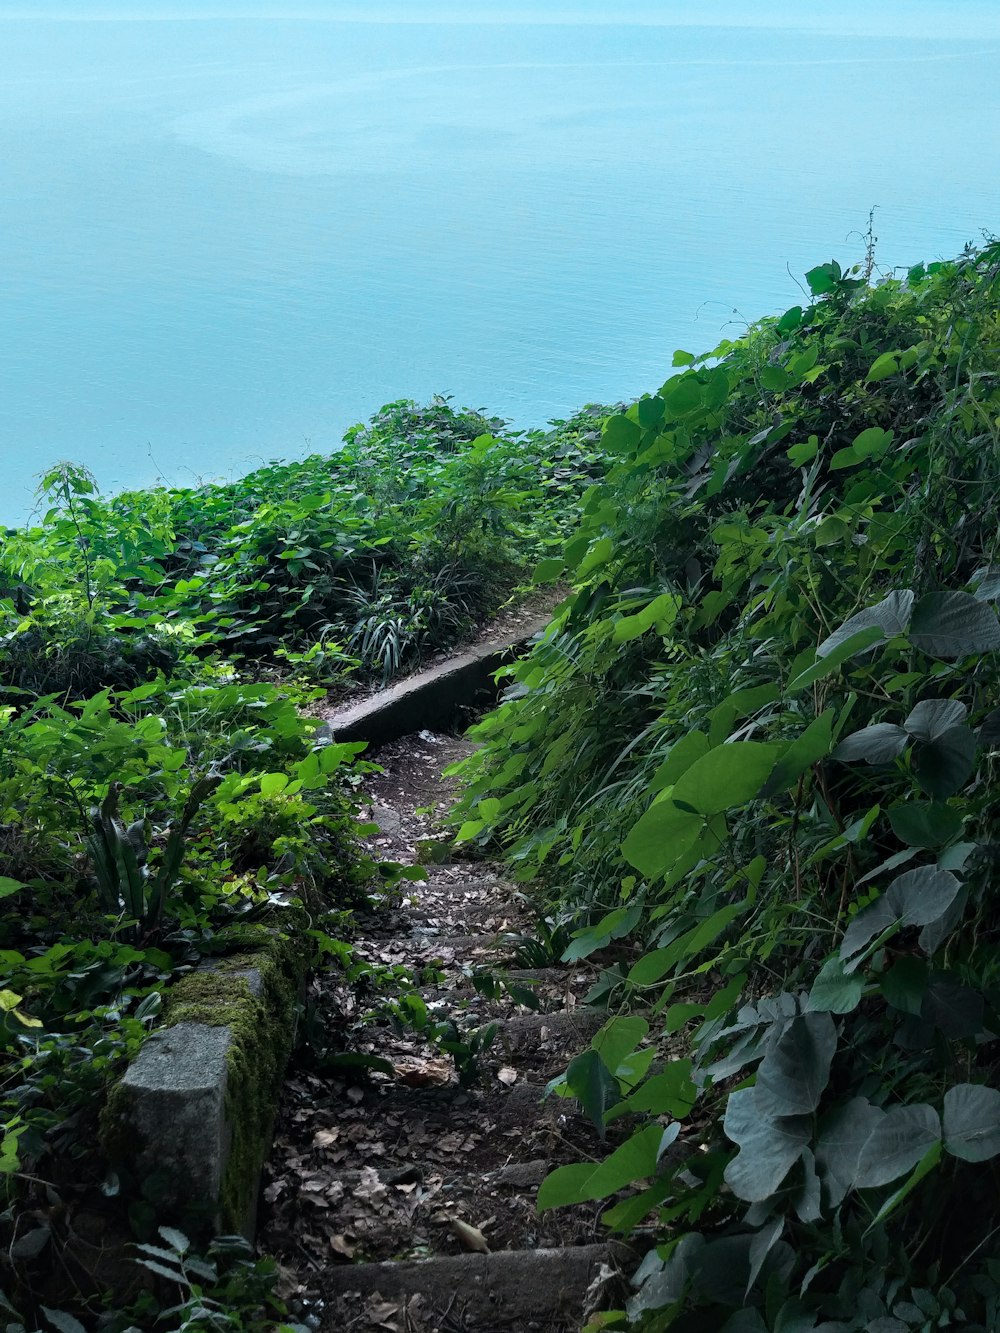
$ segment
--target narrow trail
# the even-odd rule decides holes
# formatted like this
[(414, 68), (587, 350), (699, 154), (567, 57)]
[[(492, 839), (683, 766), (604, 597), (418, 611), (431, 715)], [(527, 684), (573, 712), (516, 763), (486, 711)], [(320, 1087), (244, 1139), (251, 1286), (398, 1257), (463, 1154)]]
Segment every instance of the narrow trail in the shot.
[[(607, 1149), (571, 1100), (543, 1096), (545, 1086), (590, 1039), (606, 1016), (583, 1005), (594, 971), (531, 956), (544, 966), (527, 967), (516, 937), (532, 925), (530, 905), (497, 865), (458, 859), (428, 867), (426, 884), (406, 884), (400, 905), (363, 920), (356, 953), (375, 964), (406, 967), (420, 982), (416, 1028), (385, 1020), (361, 1024), (366, 1004), (329, 973), (315, 978), (310, 998), (317, 1020), (353, 1024), (352, 1048), (386, 1063), (364, 1078), (341, 1067), (292, 1071), (266, 1176), (262, 1247), (280, 1258), (284, 1289), (297, 1318), (322, 1333), (367, 1329), (401, 1333), (460, 1333), (464, 1330), (577, 1330), (618, 1281), (614, 1250), (599, 1225), (596, 1204), (538, 1214), (535, 1205), (536, 1186), (554, 1165), (603, 1157)], [(417, 861), (420, 843), (433, 837), (451, 790), (441, 771), (470, 749), (469, 741), (423, 732), (385, 746), (374, 757), (384, 770), (369, 783), (373, 819), (381, 826), (372, 850), (382, 860)], [(423, 1037), (419, 1023), (452, 1020), (465, 1047), (484, 1046), (475, 1056), (456, 1060)], [(468, 1077), (460, 1081), (455, 1066), (465, 1063)]]

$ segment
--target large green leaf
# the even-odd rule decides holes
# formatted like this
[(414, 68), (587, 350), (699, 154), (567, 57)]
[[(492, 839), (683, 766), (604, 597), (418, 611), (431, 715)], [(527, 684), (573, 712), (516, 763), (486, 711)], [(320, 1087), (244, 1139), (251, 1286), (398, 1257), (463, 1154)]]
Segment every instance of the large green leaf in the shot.
[(941, 917), (952, 903), (961, 888), (961, 883), (954, 874), (931, 865), (906, 872), (895, 879), (883, 897), (856, 915), (845, 932), (840, 951), (841, 958), (847, 958), (862, 949), (874, 938), (896, 922), (901, 926), (925, 926)]
[(770, 1118), (808, 1114), (816, 1109), (829, 1079), (831, 1063), (837, 1042), (836, 1028), (828, 1012), (809, 1012), (793, 1019), (770, 1050), (758, 1068), (756, 1087), (756, 1105), (760, 1113)]
[(951, 1155), (969, 1162), (986, 1161), (1000, 1154), (1000, 1091), (985, 1086), (966, 1083), (954, 1086), (945, 1093), (943, 1112), (944, 1147)]
[(816, 1161), (831, 1207), (838, 1205), (854, 1183), (862, 1150), (879, 1122), (883, 1113), (862, 1097), (858, 1097), (835, 1108), (824, 1118), (816, 1146)]
[(667, 757), (654, 773), (649, 786), (650, 793), (655, 793), (675, 784), (682, 775), (698, 759), (709, 752), (710, 746), (707, 735), (700, 731), (696, 730), (686, 733), (672, 745)]
[(950, 660), (976, 653), (990, 652), (1000, 648), (1000, 622), (994, 609), (987, 603), (978, 601), (972, 594), (961, 592), (936, 592), (923, 595), (914, 605), (909, 625), (909, 639), (914, 646), (931, 656)]
[(589, 1050), (574, 1058), (567, 1068), (565, 1079), (567, 1089), (580, 1103), (583, 1110), (603, 1138), (605, 1133), (605, 1115), (608, 1109), (621, 1099), (617, 1081), (597, 1051)]
[(664, 1071), (649, 1078), (626, 1100), (630, 1111), (670, 1116), (675, 1119), (680, 1119), (687, 1115), (696, 1102), (697, 1090), (691, 1079), (691, 1060), (683, 1059), (672, 1062)]
[(636, 1181), (653, 1176), (662, 1153), (677, 1137), (679, 1126), (675, 1124), (666, 1129), (657, 1123), (639, 1131), (621, 1145), (603, 1162), (571, 1165), (558, 1168), (542, 1182), (536, 1199), (539, 1210), (606, 1198)]
[(638, 425), (630, 420), (625, 416), (620, 414), (609, 417), (604, 425), (602, 433), (602, 444), (611, 451), (625, 453), (637, 446), (641, 437), (641, 431)]
[(931, 742), (951, 729), (964, 723), (968, 711), (962, 702), (954, 699), (932, 699), (922, 701), (913, 708), (905, 720), (904, 727), (912, 735), (922, 741)]
[(751, 801), (761, 790), (785, 747), (777, 743), (745, 741), (720, 745), (695, 761), (673, 786), (672, 799), (674, 804), (687, 807), (707, 817)]
[(887, 813), (893, 831), (900, 840), (910, 846), (925, 849), (941, 847), (950, 842), (962, 832), (963, 819), (957, 810), (937, 802), (911, 801), (892, 807)]
[(971, 729), (964, 725), (950, 728), (937, 736), (933, 741), (917, 744), (914, 759), (914, 770), (922, 788), (935, 799), (944, 800), (958, 792), (970, 778), (975, 767), (976, 739)]
[(909, 743), (910, 737), (904, 728), (888, 723), (878, 723), (860, 730), (846, 737), (833, 751), (832, 757), (843, 762), (862, 760), (870, 764), (881, 764), (890, 762), (899, 756)]
[(842, 645), (864, 630), (872, 628), (881, 631), (881, 638), (888, 639), (905, 633), (909, 625), (915, 596), (911, 590), (905, 589), (891, 593), (879, 603), (858, 612), (847, 620), (842, 626), (819, 645), (816, 653), (821, 657), (828, 657)]
[(622, 852), (627, 862), (648, 878), (654, 878), (665, 873), (698, 839), (704, 827), (704, 820), (699, 816), (680, 809), (667, 799), (654, 803), (634, 825), (622, 845)]
[(870, 427), (860, 433), (849, 447), (836, 451), (830, 461), (831, 471), (857, 465), (870, 459), (881, 457), (887, 451), (894, 437), (894, 432), (877, 427)]
[(803, 1115), (772, 1118), (762, 1113), (756, 1101), (757, 1088), (747, 1088), (731, 1093), (728, 1100), (723, 1127), (727, 1136), (740, 1147), (739, 1154), (726, 1166), (725, 1179), (737, 1197), (748, 1202), (759, 1202), (770, 1197), (778, 1188), (808, 1142), (811, 1134), (811, 1116)]
[(841, 1014), (852, 1012), (860, 1002), (865, 986), (863, 977), (857, 973), (847, 973), (841, 960), (835, 956), (825, 962), (817, 975), (809, 994), (808, 1006), (811, 1011)]
[(890, 1184), (915, 1167), (941, 1138), (941, 1123), (937, 1112), (929, 1105), (919, 1104), (911, 1106), (896, 1106), (883, 1112), (860, 1153), (854, 1180), (854, 1188), (870, 1188)]
[(815, 764), (830, 753), (832, 742), (832, 732), (835, 710), (829, 709), (812, 721), (802, 734), (792, 742), (778, 760), (763, 790), (765, 796), (787, 789)]
[(649, 1024), (643, 1018), (633, 1015), (619, 1015), (609, 1020), (599, 1031), (592, 1040), (592, 1049), (599, 1054), (607, 1070), (612, 1073), (618, 1070), (624, 1059), (633, 1052), (649, 1031)]

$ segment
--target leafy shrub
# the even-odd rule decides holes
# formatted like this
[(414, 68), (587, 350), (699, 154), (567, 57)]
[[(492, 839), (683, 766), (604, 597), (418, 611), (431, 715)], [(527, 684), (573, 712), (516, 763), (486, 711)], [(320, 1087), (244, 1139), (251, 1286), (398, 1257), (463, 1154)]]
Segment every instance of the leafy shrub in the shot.
[[(42, 497), (49, 505), (39, 526), (8, 536), (0, 548), (0, 632), (0, 681), (25, 692), (82, 698), (105, 686), (128, 688), (156, 675), (198, 674), (198, 662), (215, 650), (255, 659), (296, 657), (314, 675), (320, 657), (301, 658), (319, 643), (360, 647), (360, 669), (385, 677), (419, 659), (422, 648), (450, 644), (499, 607), (520, 581), (522, 568), (552, 546), (571, 525), (581, 493), (603, 469), (595, 407), (547, 432), (505, 433), (503, 422), (435, 400), (424, 409), (408, 402), (389, 404), (368, 425), (350, 429), (342, 452), (293, 464), (269, 465), (231, 485), (129, 493), (102, 501), (87, 471), (62, 463), (43, 480)], [(355, 669), (343, 656), (323, 651), (325, 685)]]
[(462, 840), (503, 839), (520, 878), (540, 878), (578, 920), (565, 959), (603, 952), (605, 1002), (663, 1014), (671, 1048), (658, 1068), (646, 1015), (615, 1018), (554, 1091), (578, 1097), (599, 1125), (627, 1116), (637, 1128), (603, 1163), (560, 1168), (541, 1186), (540, 1207), (608, 1198), (604, 1222), (621, 1235), (654, 1225), (655, 1245), (636, 1276), (633, 1301), (599, 1325), (743, 1333), (995, 1327), (1000, 1316), (1000, 1274), (988, 1240), (1000, 1225), (994, 1176), (1000, 1147), (995, 849), (998, 811), (994, 767), (1000, 670), (999, 578), (1000, 245), (869, 285), (832, 262), (808, 274), (813, 300), (700, 357), (677, 353), (678, 375), (604, 426), (604, 448), (618, 460), (585, 501), (581, 530), (538, 566), (536, 579), (575, 579), (543, 642), (512, 670), (507, 702), (477, 729), (483, 748), (463, 765)]

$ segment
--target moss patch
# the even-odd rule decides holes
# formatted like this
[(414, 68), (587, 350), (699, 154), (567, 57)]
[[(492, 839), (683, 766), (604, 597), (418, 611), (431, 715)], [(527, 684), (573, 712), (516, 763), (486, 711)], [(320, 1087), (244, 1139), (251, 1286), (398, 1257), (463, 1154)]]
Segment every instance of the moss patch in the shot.
[[(284, 1072), (293, 1042), (296, 1003), (305, 969), (302, 952), (290, 940), (268, 935), (255, 950), (220, 959), (211, 969), (190, 973), (169, 991), (165, 1012), (165, 1026), (188, 1022), (230, 1027), (232, 1039), (227, 1061), (226, 1117), (232, 1136), (221, 1190), (220, 1223), (224, 1231), (244, 1230), (252, 1216), (259, 1171), (269, 1149), (274, 1117)], [(254, 995), (245, 973), (252, 968), (261, 978), (260, 995)]]

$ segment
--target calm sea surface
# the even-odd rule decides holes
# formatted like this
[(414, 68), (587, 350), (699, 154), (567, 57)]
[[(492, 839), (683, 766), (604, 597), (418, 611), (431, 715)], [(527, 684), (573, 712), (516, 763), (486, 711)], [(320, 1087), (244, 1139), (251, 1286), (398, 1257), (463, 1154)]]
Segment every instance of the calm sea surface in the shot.
[(565, 25), (373, 24), (298, 21), (0, 22), (0, 519), (25, 517), (38, 470), (60, 457), (87, 463), (104, 488), (235, 475), (262, 460), (336, 447), (344, 429), (390, 399), (445, 393), (530, 425), (567, 414), (586, 401), (615, 400), (658, 386), (677, 347), (704, 351), (754, 318), (796, 302), (803, 270), (832, 257), (856, 261), (873, 204), (881, 267), (946, 256), (1000, 223), (1000, 40), (911, 39), (900, 4), (900, 36), (859, 38), (777, 29)]

